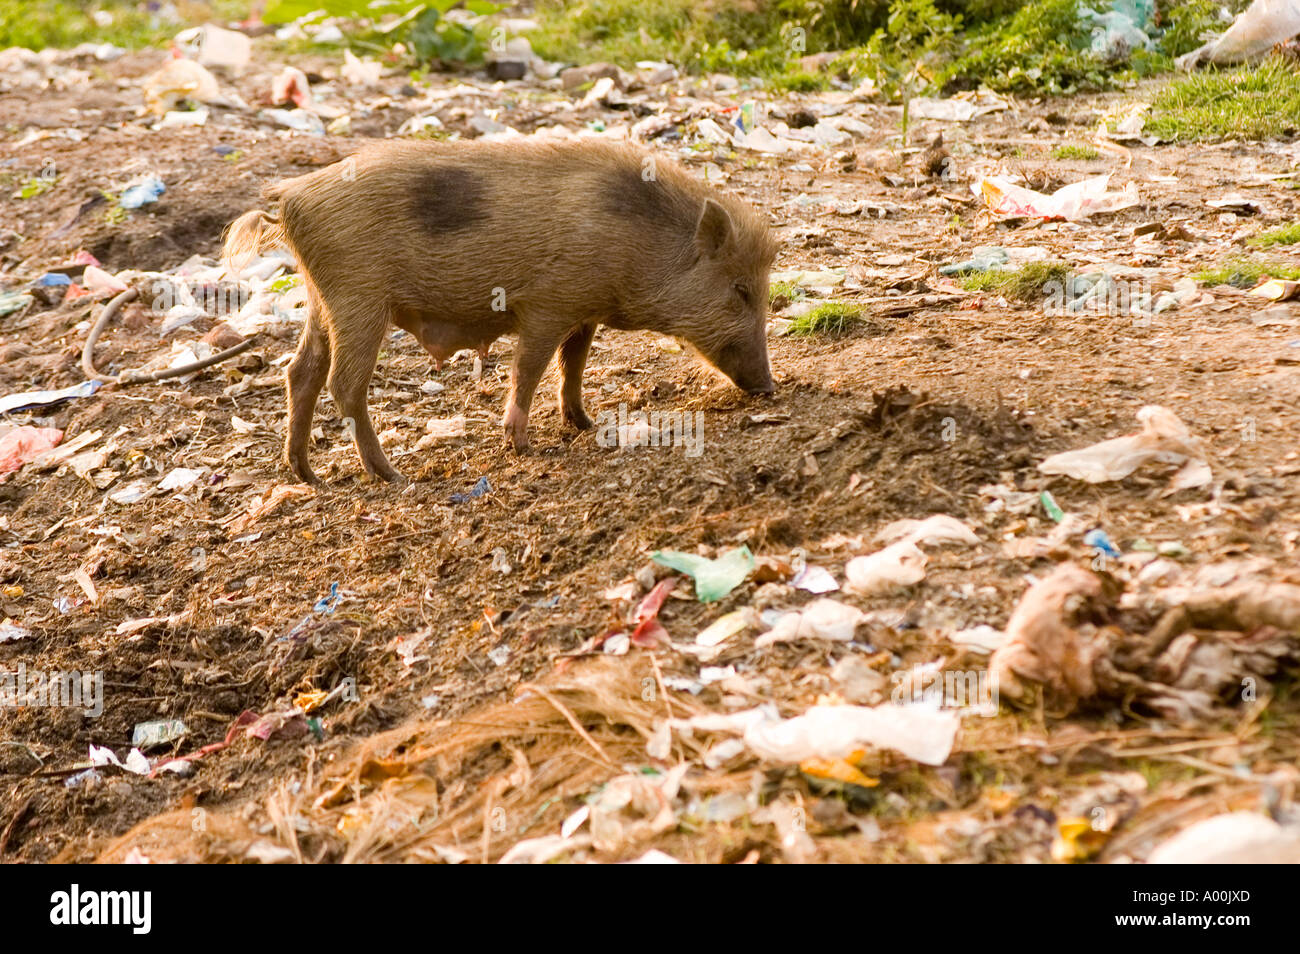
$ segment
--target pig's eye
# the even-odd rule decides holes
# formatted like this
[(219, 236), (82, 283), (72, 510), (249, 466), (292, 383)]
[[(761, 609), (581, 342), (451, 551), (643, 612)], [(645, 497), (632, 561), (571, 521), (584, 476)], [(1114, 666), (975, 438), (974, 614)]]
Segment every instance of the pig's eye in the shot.
[(733, 289), (737, 295), (746, 306), (750, 305), (752, 297), (749, 289), (743, 283), (738, 283), (733, 286)]

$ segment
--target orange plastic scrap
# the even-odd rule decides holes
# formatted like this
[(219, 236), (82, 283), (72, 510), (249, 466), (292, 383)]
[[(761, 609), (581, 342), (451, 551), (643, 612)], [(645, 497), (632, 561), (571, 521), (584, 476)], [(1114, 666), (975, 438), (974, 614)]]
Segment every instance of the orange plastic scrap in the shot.
[(295, 708), (299, 709), (304, 713), (310, 712), (322, 705), (330, 694), (324, 690), (315, 690), (308, 692), (303, 692), (296, 697), (293, 704)]
[(409, 763), (400, 759), (368, 759), (358, 772), (358, 779), (367, 785), (374, 785), (392, 778), (396, 778), (408, 775), (412, 767)]
[(1055, 840), (1051, 850), (1054, 860), (1064, 863), (1085, 861), (1099, 852), (1104, 846), (1109, 837), (1109, 832), (1098, 830), (1087, 818), (1062, 818), (1058, 823), (1058, 836)]
[(878, 786), (879, 780), (866, 775), (854, 764), (862, 759), (866, 753), (858, 749), (845, 758), (832, 759), (816, 758), (805, 759), (799, 763), (799, 769), (804, 775), (818, 780), (868, 788)]

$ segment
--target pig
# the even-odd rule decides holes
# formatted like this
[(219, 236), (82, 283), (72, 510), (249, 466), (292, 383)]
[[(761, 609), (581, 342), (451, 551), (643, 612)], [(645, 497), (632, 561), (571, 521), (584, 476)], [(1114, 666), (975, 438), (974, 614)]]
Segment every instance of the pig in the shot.
[(746, 393), (769, 394), (774, 390), (766, 343), (768, 276), (777, 248), (765, 219), (742, 200), (714, 190), (664, 157), (627, 144), (582, 140), (566, 142), (374, 142), (341, 162), (267, 188), (263, 200), (279, 212), (249, 211), (230, 223), (223, 257), (236, 268), (253, 254), (285, 244), (299, 264), (308, 302), (305, 326), (286, 375), (288, 412), (285, 463), (300, 480), (318, 484), (307, 457), (312, 415), (324, 384), (349, 425), (363, 468), (374, 479), (403, 481), (381, 449), (367, 410), (368, 387), (385, 332), (393, 324), (413, 335), (438, 364), (460, 349), (486, 350), (500, 335), (518, 335), (502, 425), (516, 453), (528, 451), (527, 418), (538, 383), (557, 351), (562, 378), (558, 398), (562, 422), (582, 430), (593, 426), (582, 404), (581, 378), (596, 327), (655, 331), (681, 339)]

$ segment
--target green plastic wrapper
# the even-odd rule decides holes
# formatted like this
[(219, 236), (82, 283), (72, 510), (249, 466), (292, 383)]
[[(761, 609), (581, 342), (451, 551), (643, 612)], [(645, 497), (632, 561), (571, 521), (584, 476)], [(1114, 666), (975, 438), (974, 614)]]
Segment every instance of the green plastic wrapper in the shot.
[(704, 603), (713, 602), (723, 598), (744, 581), (755, 568), (755, 558), (745, 545), (724, 553), (715, 559), (678, 551), (656, 551), (651, 555), (654, 562), (689, 575), (694, 581), (697, 598)]

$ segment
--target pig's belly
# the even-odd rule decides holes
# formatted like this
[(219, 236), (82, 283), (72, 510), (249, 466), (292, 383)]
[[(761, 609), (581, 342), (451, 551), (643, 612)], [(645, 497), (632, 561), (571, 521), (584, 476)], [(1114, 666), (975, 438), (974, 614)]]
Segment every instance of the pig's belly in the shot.
[(410, 312), (400, 312), (394, 316), (394, 323), (417, 339), (438, 365), (459, 351), (469, 349), (485, 354), (492, 343), (501, 336), (513, 330), (513, 319), (507, 312), (484, 320), (460, 321), (441, 319)]

